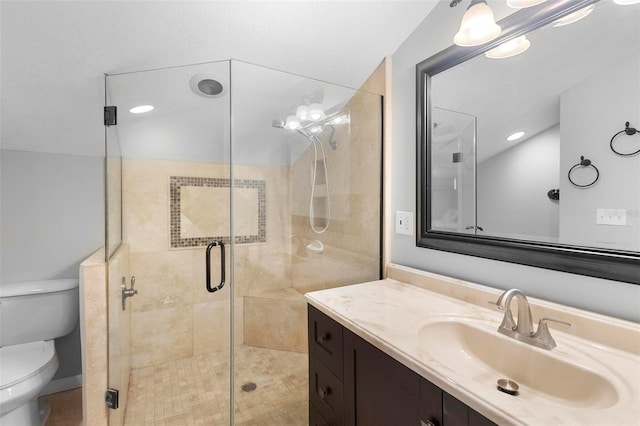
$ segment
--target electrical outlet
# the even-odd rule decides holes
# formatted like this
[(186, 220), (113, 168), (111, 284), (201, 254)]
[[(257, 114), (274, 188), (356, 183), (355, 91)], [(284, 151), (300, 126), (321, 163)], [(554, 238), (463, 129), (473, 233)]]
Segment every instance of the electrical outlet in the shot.
[(396, 211), (396, 215), (395, 219), (396, 227), (395, 225), (396, 234), (413, 235), (413, 212)]

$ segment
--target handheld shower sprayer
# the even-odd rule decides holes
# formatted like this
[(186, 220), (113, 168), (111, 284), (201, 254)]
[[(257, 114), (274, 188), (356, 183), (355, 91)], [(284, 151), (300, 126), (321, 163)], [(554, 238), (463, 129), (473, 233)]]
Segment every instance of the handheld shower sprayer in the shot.
[[(331, 209), (329, 191), (329, 178), (327, 170), (327, 160), (323, 145), (319, 139), (314, 135), (310, 134), (302, 128), (294, 129), (311, 142), (314, 149), (314, 157), (312, 173), (311, 188), (309, 207), (309, 223), (312, 231), (318, 234), (324, 233), (329, 227), (331, 216)], [(323, 227), (319, 228), (315, 227), (315, 215), (313, 205), (315, 196), (315, 192), (318, 163), (318, 145), (322, 154), (322, 162), (324, 170), (326, 194), (327, 194), (325, 201), (326, 205), (326, 221)], [(284, 120), (272, 120), (272, 127), (277, 128), (286, 128)]]

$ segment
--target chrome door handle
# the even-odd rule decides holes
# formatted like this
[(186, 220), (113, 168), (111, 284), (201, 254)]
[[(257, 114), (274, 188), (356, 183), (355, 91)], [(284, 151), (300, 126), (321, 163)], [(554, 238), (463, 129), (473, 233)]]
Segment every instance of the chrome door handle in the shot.
[(122, 277), (121, 291), (122, 297), (121, 296), (122, 302), (122, 310), (125, 310), (126, 306), (125, 302), (127, 297), (132, 297), (138, 293), (138, 291), (134, 289), (135, 281), (135, 276), (131, 276), (131, 286), (128, 290), (126, 287), (125, 281), (125, 277)]
[[(215, 292), (222, 289), (225, 284), (225, 248), (224, 244), (220, 241), (214, 241), (207, 246), (206, 253), (206, 289), (211, 293)], [(221, 278), (219, 284), (216, 286), (212, 287), (211, 282), (211, 264), (210, 255), (211, 249), (216, 246), (219, 246), (221, 250), (220, 260), (221, 266)]]

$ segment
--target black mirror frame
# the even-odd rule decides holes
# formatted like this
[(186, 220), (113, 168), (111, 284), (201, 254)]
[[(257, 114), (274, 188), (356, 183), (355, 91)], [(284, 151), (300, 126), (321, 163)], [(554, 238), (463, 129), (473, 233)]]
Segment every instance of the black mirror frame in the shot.
[(481, 46), (470, 48), (452, 46), (416, 65), (417, 121), (417, 227), (416, 246), (554, 270), (636, 284), (640, 284), (640, 253), (635, 252), (593, 248), (455, 233), (431, 230), (431, 165), (429, 157), (431, 145), (431, 102), (429, 90), (432, 76), (464, 62), (493, 48), (508, 40), (542, 27), (560, 18), (598, 1), (594, 0), (558, 0), (521, 10), (500, 21), (503, 31), (498, 38)]

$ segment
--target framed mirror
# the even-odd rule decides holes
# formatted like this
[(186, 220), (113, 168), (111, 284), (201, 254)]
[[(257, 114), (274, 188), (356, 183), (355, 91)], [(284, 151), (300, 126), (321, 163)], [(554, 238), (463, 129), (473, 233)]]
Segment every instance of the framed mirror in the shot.
[[(536, 6), (519, 10), (500, 21), (501, 36), (477, 48), (453, 46), (416, 65), (417, 117), (417, 246), (626, 282), (640, 284), (640, 153), (640, 133), (625, 132), (625, 124), (640, 129), (640, 4), (620, 5), (608, 0), (551, 0)], [(520, 54), (495, 58), (506, 42), (520, 41), (524, 35), (530, 47)], [(586, 17), (568, 25), (560, 19), (579, 14)], [(508, 136), (522, 132), (521, 139), (507, 141)]]

